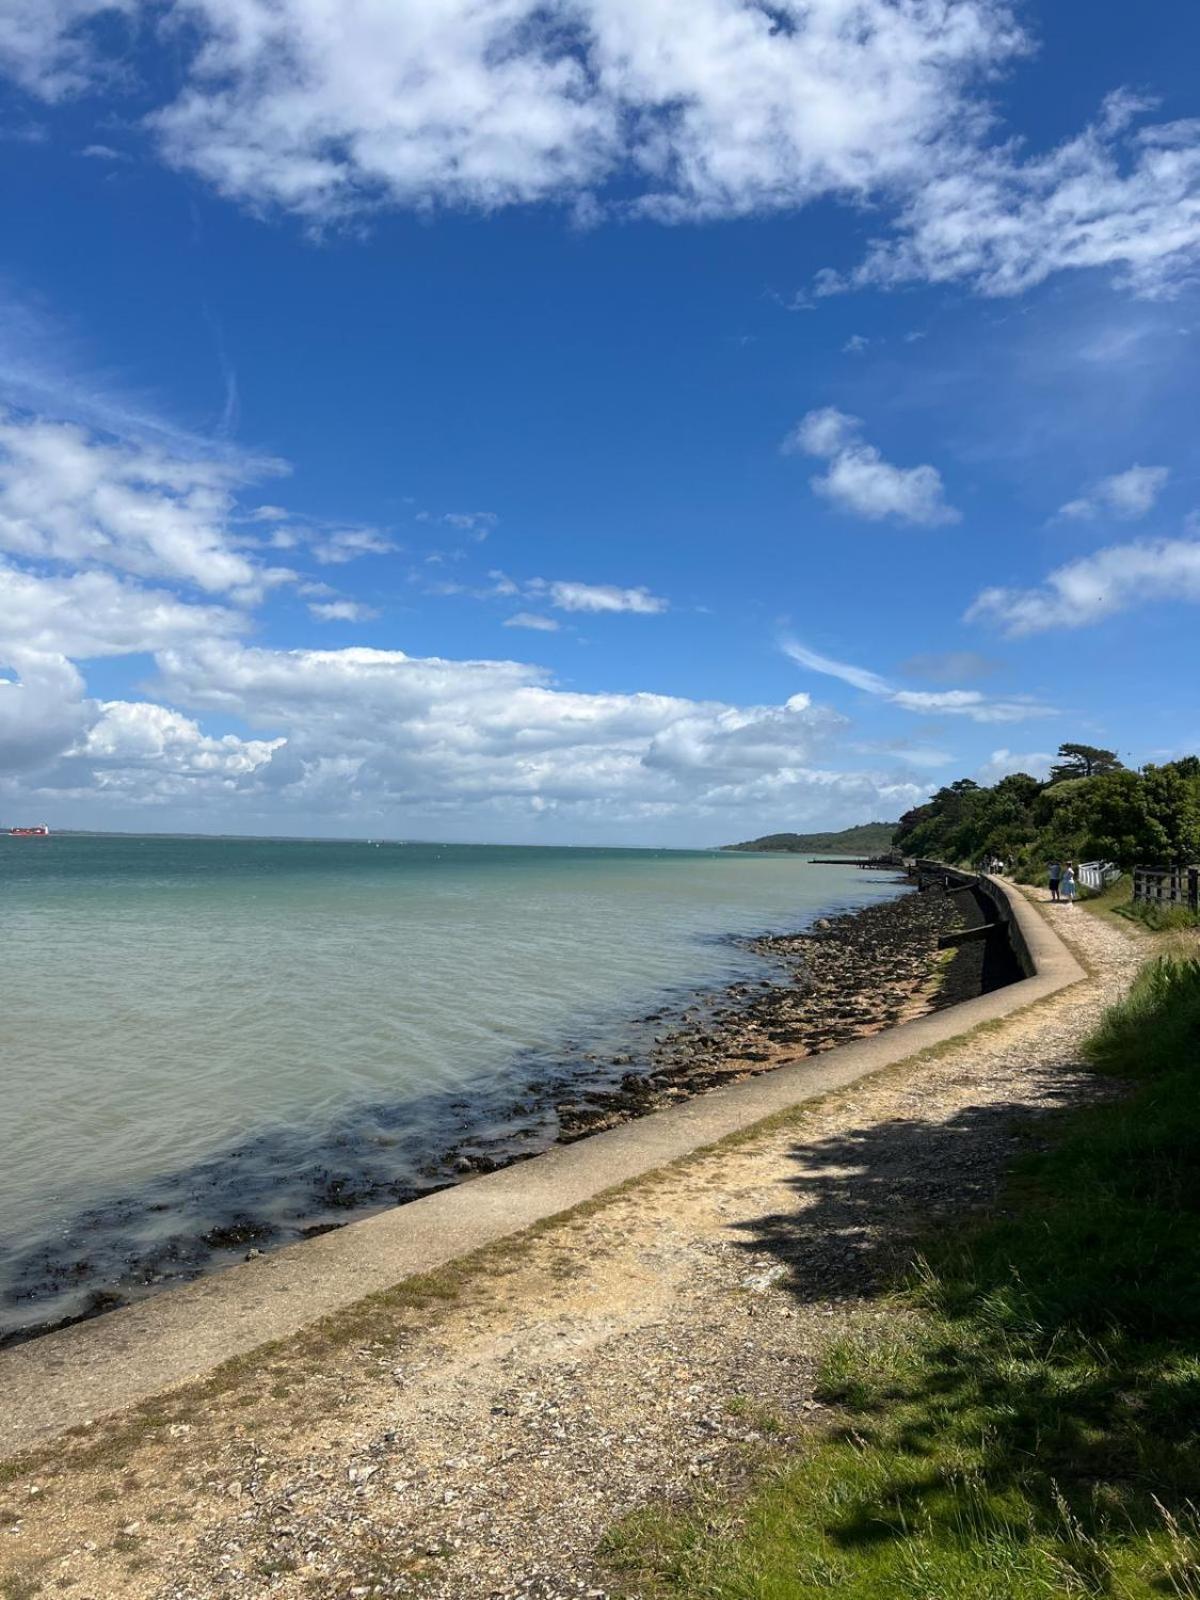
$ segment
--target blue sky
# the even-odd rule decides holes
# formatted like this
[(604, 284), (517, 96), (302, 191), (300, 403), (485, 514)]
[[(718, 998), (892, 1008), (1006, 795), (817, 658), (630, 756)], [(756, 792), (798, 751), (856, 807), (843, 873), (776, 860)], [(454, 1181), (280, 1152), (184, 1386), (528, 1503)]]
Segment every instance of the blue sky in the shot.
[(687, 845), (898, 814), (946, 779), (1043, 769), (1060, 740), (1103, 742), (1137, 763), (1200, 747), (1194, 636), (1199, 600), (1200, 12), (1174, 4), (1006, 6), (995, 0), (818, 0), (761, 7), (735, 0), (591, 0), (567, 6), (454, 0), (9, 0), (0, 10), (0, 170), (9, 225), (0, 249), (0, 820), (74, 826)]

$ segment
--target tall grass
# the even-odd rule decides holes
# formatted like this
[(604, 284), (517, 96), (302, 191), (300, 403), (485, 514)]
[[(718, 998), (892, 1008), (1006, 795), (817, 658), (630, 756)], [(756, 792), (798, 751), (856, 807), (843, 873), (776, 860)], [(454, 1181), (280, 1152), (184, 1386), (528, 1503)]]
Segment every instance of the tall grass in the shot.
[(910, 1311), (887, 1337), (833, 1348), (826, 1359), (822, 1393), (842, 1409), (842, 1429), (795, 1455), (780, 1474), (726, 1514), (647, 1515), (613, 1534), (612, 1557), (638, 1594), (706, 1600), (799, 1600), (835, 1592), (849, 1600), (894, 1596), (922, 1600), (1033, 1600), (1052, 1595), (1112, 1596), (1124, 1600), (1200, 1596), (1200, 1105), (1200, 958), (1176, 954), (1151, 961), (1126, 999), (1106, 1012), (1085, 1051), (1097, 1071), (1118, 1076), (1131, 1086), (1124, 1098), (1065, 1115), (1056, 1144), (1015, 1171), (1002, 1213), (933, 1248), (902, 1290)]

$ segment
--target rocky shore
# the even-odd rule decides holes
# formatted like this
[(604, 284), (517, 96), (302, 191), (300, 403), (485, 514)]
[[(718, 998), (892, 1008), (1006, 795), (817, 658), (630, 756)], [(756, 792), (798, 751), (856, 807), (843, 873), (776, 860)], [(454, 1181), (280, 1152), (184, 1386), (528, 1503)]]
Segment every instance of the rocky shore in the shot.
[(612, 1088), (599, 1087), (556, 1107), (561, 1140), (573, 1140), (686, 1097), (828, 1049), (976, 993), (970, 970), (957, 974), (955, 953), (938, 950), (938, 939), (961, 928), (977, 916), (971, 897), (931, 888), (850, 913), (821, 919), (806, 932), (763, 936), (750, 942), (751, 948), (778, 968), (775, 978), (731, 984), (708, 1005), (691, 1007), (677, 1023), (661, 1012), (644, 1020), (665, 1023), (649, 1053), (649, 1071), (626, 1058), (631, 1070)]
[[(0, 1307), (0, 1346), (89, 1317), (274, 1247), (338, 1227), (373, 1209), (395, 1205), (622, 1123), (704, 1091), (825, 1050), (979, 991), (971, 945), (960, 956), (938, 950), (938, 938), (979, 917), (971, 896), (929, 888), (848, 913), (823, 918), (805, 932), (769, 935), (748, 941), (748, 948), (765, 962), (761, 979), (736, 981), (713, 993), (639, 1018), (629, 1027), (627, 1048), (608, 1055), (578, 1047), (541, 1066), (532, 1062), (515, 1098), (488, 1106), (458, 1101), (431, 1119), (445, 1128), (445, 1140), (432, 1150), (378, 1138), (385, 1109), (373, 1108), (359, 1131), (349, 1122), (330, 1138), (329, 1158), (310, 1167), (307, 1210), (291, 1219), (268, 1212), (270, 1176), (284, 1161), (293, 1175), (304, 1172), (284, 1139), (273, 1149), (265, 1136), (248, 1167), (243, 1151), (167, 1180), (167, 1189), (121, 1198), (84, 1216), (57, 1241), (30, 1252), (10, 1280), (8, 1320)], [(397, 1130), (413, 1145), (415, 1131)]]

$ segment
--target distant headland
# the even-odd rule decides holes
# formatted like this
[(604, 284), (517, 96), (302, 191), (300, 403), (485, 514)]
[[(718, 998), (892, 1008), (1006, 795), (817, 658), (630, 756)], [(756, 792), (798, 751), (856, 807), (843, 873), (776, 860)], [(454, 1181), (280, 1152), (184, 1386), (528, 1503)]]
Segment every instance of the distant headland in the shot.
[(720, 847), (728, 851), (793, 853), (820, 852), (854, 855), (880, 855), (891, 849), (898, 822), (870, 822), (835, 832), (817, 832), (806, 834), (783, 832)]

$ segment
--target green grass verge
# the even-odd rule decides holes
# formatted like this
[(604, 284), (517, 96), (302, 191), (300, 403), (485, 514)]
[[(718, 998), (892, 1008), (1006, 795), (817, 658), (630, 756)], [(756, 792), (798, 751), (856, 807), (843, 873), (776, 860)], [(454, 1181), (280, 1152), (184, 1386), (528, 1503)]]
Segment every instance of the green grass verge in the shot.
[(1115, 914), (1155, 932), (1164, 932), (1200, 928), (1200, 917), (1183, 906), (1159, 906), (1152, 903), (1127, 901), (1112, 907)]
[(651, 1510), (613, 1530), (605, 1553), (631, 1594), (699, 1600), (802, 1600), (835, 1592), (846, 1600), (1032, 1600), (1047, 1596), (1200, 1597), (1200, 1148), (1200, 958), (1172, 953), (1150, 962), (1127, 1000), (1106, 1014), (1086, 1049), (1095, 1070), (1131, 1081), (1130, 1096), (1065, 1115), (1053, 1148), (1025, 1161), (1014, 1176), (1003, 1212), (932, 1249), (902, 1296), (908, 1308), (884, 1336), (833, 1346), (824, 1363), (823, 1397), (839, 1406), (840, 1428), (801, 1448), (745, 1499), (700, 1501), (683, 1514)]

